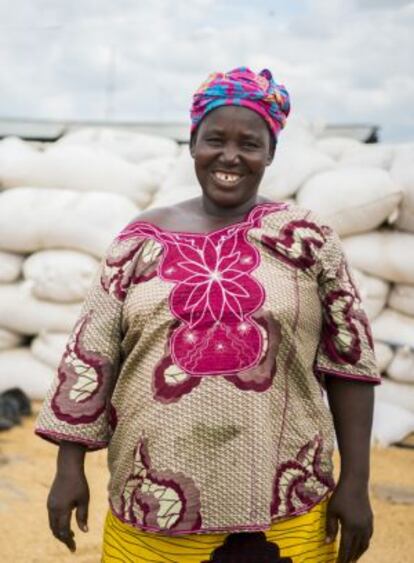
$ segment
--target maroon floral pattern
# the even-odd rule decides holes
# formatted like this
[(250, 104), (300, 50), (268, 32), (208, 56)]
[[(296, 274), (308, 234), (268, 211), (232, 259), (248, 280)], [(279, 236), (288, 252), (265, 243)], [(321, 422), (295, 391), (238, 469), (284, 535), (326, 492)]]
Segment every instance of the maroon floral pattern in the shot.
[(106, 259), (101, 278), (101, 284), (103, 289), (120, 301), (124, 301), (128, 289), (130, 285), (150, 280), (155, 276), (159, 258), (162, 251), (162, 246), (154, 240), (150, 239), (146, 240), (140, 238), (136, 239), (129, 239), (118, 243), (112, 247)]
[(289, 516), (309, 509), (320, 501), (327, 492), (335, 485), (330, 471), (323, 469), (321, 464), (323, 444), (321, 436), (317, 436), (301, 448), (295, 459), (290, 460), (279, 466), (274, 482), (271, 510), (272, 516)]
[(169, 471), (159, 471), (153, 468), (148, 450), (148, 442), (147, 438), (142, 438), (138, 444), (134, 456), (134, 465), (131, 473), (126, 480), (121, 499), (121, 518), (126, 522), (144, 529), (155, 529), (163, 531), (172, 531), (176, 532), (181, 530), (191, 532), (198, 530), (201, 526), (200, 501), (200, 494), (191, 478), (187, 477), (182, 473), (176, 473)]
[(263, 244), (270, 248), (273, 254), (275, 254), (279, 259), (292, 266), (303, 269), (307, 269), (315, 264), (320, 250), (324, 244), (326, 239), (326, 229), (304, 219), (291, 221), (282, 227), (279, 236), (272, 237), (264, 234), (261, 239)]
[(86, 328), (93, 318), (94, 312), (90, 311), (80, 319), (75, 328), (69, 341), (58, 369), (58, 385), (51, 402), (52, 410), (58, 419), (73, 424), (81, 424), (94, 422), (107, 409), (107, 397), (113, 371), (113, 366), (110, 359), (99, 353), (86, 348), (83, 342), (84, 335)]
[(364, 311), (361, 306), (361, 300), (345, 262), (342, 262), (334, 282), (332, 282), (333, 289), (329, 289), (329, 282), (323, 298), (323, 311), (324, 319), (322, 333), (322, 340), (324, 351), (331, 360), (339, 364), (349, 364), (354, 365), (361, 359), (362, 347), (360, 335), (360, 329), (364, 331), (369, 346), (373, 349), (373, 342), (368, 320)]

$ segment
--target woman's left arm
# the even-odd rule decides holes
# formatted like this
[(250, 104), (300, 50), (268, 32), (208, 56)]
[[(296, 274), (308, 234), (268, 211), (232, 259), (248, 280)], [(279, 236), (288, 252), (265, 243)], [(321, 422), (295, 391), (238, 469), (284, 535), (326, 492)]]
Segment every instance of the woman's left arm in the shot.
[(373, 531), (373, 516), (370, 504), (368, 488), (370, 457), (370, 440), (373, 414), (374, 392), (372, 384), (360, 381), (354, 381), (327, 376), (325, 380), (329, 403), (333, 418), (339, 449), (341, 461), (339, 481), (328, 503), (327, 518), (327, 541), (333, 541), (338, 531), (338, 522), (341, 526), (341, 534), (338, 563), (345, 563), (356, 561), (368, 548)]
[(374, 392), (373, 387), (381, 381), (374, 353), (374, 344), (369, 322), (338, 236), (331, 228), (324, 227), (325, 240), (320, 256), (320, 271), (317, 279), (322, 311), (322, 324), (319, 345), (314, 367), (314, 372), (326, 389), (334, 423), (341, 460), (339, 481), (328, 503), (327, 524), (327, 539), (336, 537), (339, 522), (341, 526), (341, 536), (338, 563), (354, 562), (367, 550), (373, 530), (373, 519), (368, 493), (370, 442), (373, 414)]

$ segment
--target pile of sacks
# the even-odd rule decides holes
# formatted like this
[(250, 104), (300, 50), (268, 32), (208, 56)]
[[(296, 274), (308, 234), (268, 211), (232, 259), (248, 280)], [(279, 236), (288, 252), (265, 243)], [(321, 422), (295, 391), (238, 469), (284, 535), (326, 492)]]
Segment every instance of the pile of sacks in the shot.
[[(16, 138), (9, 138), (0, 142), (0, 218), (0, 389), (20, 385), (32, 398), (41, 398), (47, 388), (100, 259), (113, 235), (143, 209), (168, 205), (201, 194), (187, 145), (180, 147), (170, 139), (110, 129), (81, 129), (46, 147), (34, 147)], [(414, 144), (366, 145), (349, 138), (319, 138), (308, 124), (291, 121), (262, 182), (261, 193), (273, 200), (290, 200), (315, 211), (339, 232), (372, 324), (378, 361), (385, 383), (378, 388), (374, 432), (376, 440), (385, 445), (400, 440), (414, 429)]]

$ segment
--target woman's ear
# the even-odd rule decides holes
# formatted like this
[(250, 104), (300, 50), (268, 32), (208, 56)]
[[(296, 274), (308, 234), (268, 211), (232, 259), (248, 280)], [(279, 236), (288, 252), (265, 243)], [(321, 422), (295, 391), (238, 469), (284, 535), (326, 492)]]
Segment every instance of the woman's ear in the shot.
[(193, 133), (190, 138), (189, 147), (190, 154), (193, 159), (194, 159), (195, 155), (195, 143), (196, 137)]
[(266, 166), (269, 166), (272, 162), (274, 158), (277, 144), (276, 140), (272, 139), (271, 140), (269, 150), (266, 162)]

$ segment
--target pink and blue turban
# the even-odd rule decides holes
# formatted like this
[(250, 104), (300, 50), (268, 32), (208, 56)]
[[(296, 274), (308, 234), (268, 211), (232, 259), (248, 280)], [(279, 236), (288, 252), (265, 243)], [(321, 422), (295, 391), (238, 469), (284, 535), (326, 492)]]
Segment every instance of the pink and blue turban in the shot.
[(206, 114), (219, 107), (229, 105), (246, 107), (256, 112), (264, 119), (275, 139), (284, 126), (290, 110), (290, 101), (288, 92), (284, 86), (275, 82), (270, 71), (266, 69), (257, 74), (246, 67), (240, 67), (225, 73), (212, 73), (194, 94), (191, 110), (191, 134), (195, 131)]

